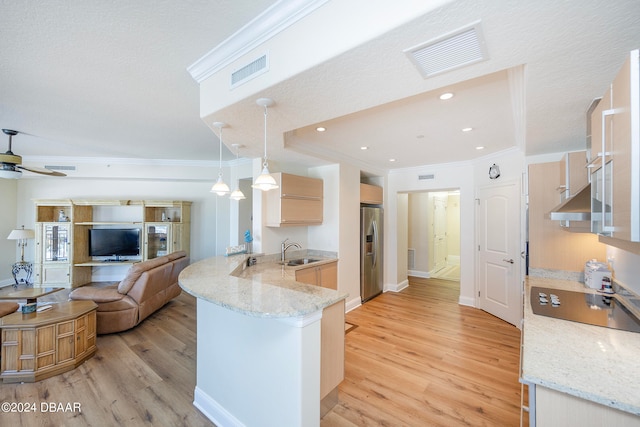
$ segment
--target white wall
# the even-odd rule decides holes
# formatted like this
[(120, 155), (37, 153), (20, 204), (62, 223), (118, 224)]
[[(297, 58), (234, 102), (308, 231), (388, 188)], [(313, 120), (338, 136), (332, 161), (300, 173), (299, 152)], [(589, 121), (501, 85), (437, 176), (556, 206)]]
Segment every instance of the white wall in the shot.
[[(388, 177), (385, 224), (386, 230), (401, 230), (398, 212), (403, 210), (398, 205), (397, 193), (460, 189), (460, 261), (461, 265), (460, 304), (475, 305), (475, 290), (476, 252), (474, 251), (476, 238), (475, 223), (475, 201), (477, 189), (483, 186), (494, 185), (503, 180), (520, 180), (524, 172), (524, 154), (517, 150), (510, 150), (505, 152), (479, 159), (473, 162), (465, 162), (427, 166), (391, 171)], [(400, 240), (387, 232), (385, 248), (385, 288), (393, 289), (401, 286), (402, 280), (406, 280), (406, 259), (404, 264), (399, 264), (397, 254), (408, 249), (398, 245)], [(501, 171), (501, 178), (496, 181), (488, 179), (488, 168), (494, 163), (499, 164)], [(434, 174), (434, 179), (419, 181), (418, 175)]]
[[(184, 200), (192, 202), (191, 217), (191, 248), (190, 255), (193, 261), (216, 255), (216, 247), (222, 248), (223, 253), (228, 241), (229, 229), (229, 198), (222, 199), (209, 191), (212, 185), (211, 181), (132, 180), (102, 179), (36, 178), (34, 179), (21, 179), (18, 183), (18, 193), (17, 216), (24, 220), (25, 226), (33, 228), (35, 221), (34, 199), (117, 199), (140, 200), (148, 199), (169, 200)], [(30, 259), (34, 259), (33, 246), (27, 247)]]

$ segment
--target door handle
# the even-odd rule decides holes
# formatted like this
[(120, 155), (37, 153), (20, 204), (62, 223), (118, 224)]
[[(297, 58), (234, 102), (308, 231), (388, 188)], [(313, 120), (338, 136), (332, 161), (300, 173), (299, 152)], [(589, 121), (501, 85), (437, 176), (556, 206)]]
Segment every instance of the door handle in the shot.
[(514, 264), (514, 260), (512, 259), (504, 259), (502, 260), (508, 263), (513, 264)]

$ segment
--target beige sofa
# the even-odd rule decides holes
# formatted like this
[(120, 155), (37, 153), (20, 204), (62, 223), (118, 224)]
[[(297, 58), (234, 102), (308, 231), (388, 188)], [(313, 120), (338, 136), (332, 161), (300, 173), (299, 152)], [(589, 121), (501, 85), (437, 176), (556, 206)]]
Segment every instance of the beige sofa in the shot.
[(182, 292), (178, 282), (178, 274), (190, 263), (185, 251), (179, 251), (167, 255), (138, 263), (131, 266), (125, 278), (121, 282), (105, 287), (89, 286), (83, 286), (72, 291), (69, 296), (70, 300), (92, 300), (98, 305), (97, 312), (97, 334), (104, 334), (124, 331), (135, 326)]

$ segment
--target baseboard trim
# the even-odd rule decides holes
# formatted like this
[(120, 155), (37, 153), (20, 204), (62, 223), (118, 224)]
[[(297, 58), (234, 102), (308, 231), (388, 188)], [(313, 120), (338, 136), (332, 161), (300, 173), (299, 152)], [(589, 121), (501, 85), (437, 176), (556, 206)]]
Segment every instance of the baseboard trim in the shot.
[(423, 278), (427, 279), (431, 277), (430, 273), (428, 272), (421, 271), (415, 270), (408, 270), (408, 276)]
[(222, 427), (246, 427), (241, 421), (236, 418), (218, 403), (218, 402), (196, 386), (194, 394), (194, 400), (193, 404), (197, 408), (209, 419), (217, 426)]
[(386, 293), (387, 291), (394, 292), (399, 292), (407, 288), (409, 285), (408, 279), (405, 279), (405, 280), (397, 284), (391, 284), (386, 286), (385, 291)]
[(346, 302), (345, 307), (345, 312), (349, 312), (361, 306), (362, 305), (361, 298), (359, 295), (357, 297), (350, 300)]
[(460, 296), (459, 299), (459, 304), (461, 305), (473, 307), (476, 307), (474, 298)]

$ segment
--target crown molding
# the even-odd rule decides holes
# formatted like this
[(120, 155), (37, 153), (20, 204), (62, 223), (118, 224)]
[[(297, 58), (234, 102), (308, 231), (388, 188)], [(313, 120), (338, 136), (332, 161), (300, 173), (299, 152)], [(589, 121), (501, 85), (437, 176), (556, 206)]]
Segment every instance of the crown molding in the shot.
[(310, 14), (330, 0), (280, 0), (259, 15), (187, 68), (193, 79), (200, 83), (231, 63), (281, 32), (301, 19)]
[[(212, 168), (219, 168), (219, 160), (198, 160), (176, 159), (161, 159), (127, 158), (95, 157), (52, 156), (23, 156), (27, 164), (54, 164), (67, 165), (90, 164), (98, 164), (150, 166), (176, 166)], [(247, 163), (251, 163), (252, 159), (248, 158), (239, 158), (237, 161), (235, 158), (231, 160), (222, 160), (222, 167), (230, 167)]]

